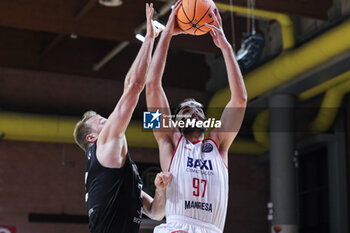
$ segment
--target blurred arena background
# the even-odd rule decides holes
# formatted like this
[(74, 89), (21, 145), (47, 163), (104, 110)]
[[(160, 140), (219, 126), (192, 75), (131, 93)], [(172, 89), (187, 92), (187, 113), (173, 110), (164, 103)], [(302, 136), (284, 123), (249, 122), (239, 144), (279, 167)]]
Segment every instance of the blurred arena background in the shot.
[[(286, 232), (315, 233), (349, 233), (349, 163), (350, 92), (350, 0), (292, 0), (288, 1), (270, 0), (217, 0), (216, 4), (222, 15), (225, 34), (236, 49), (244, 75), (249, 101), (242, 129), (230, 150), (229, 162), (230, 184), (229, 205), (224, 233), (247, 233)], [(96, 0), (0, 0), (0, 233), (88, 233), (84, 194), (84, 176), (86, 161), (84, 154), (73, 142), (72, 132), (76, 122), (85, 111), (92, 109), (105, 116), (111, 112), (122, 92), (124, 78), (141, 44), (135, 34), (144, 34), (145, 12), (145, 1), (121, 0), (115, 8), (102, 5)], [(187, 97), (192, 97), (204, 104), (210, 114), (216, 114), (228, 99), (226, 71), (220, 51), (213, 43), (210, 35), (198, 36), (180, 35), (173, 38), (164, 75), (164, 85), (172, 107)], [(140, 100), (127, 134), (131, 155), (140, 168), (148, 192), (152, 193), (152, 181), (158, 166), (158, 150), (151, 132), (142, 130), (142, 112), (146, 109), (143, 95)], [(157, 20), (164, 24), (167, 20), (172, 2), (156, 0), (154, 4)], [(150, 233), (157, 223), (145, 218), (139, 233)]]

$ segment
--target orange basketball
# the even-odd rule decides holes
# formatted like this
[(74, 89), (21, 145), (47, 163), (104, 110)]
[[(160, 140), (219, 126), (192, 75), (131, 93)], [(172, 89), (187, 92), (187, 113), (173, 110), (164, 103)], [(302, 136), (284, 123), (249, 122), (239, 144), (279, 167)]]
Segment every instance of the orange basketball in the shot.
[(211, 0), (183, 0), (182, 5), (179, 10), (177, 16), (177, 21), (178, 25), (181, 29), (187, 33), (194, 35), (202, 35), (206, 33), (211, 29), (204, 25), (205, 23), (214, 25), (213, 15), (216, 8), (215, 3)]

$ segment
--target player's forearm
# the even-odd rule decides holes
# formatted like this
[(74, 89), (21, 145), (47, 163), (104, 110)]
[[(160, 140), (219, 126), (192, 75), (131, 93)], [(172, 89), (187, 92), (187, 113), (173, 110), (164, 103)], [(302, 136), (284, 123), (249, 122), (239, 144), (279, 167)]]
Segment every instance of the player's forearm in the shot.
[(169, 46), (172, 36), (167, 30), (164, 30), (159, 41), (156, 49), (153, 55), (153, 56), (149, 70), (147, 74), (147, 86), (151, 88), (152, 88), (153, 85), (161, 85), (161, 82), (165, 67), (168, 50)]
[(140, 93), (143, 88), (138, 85), (132, 84), (129, 89), (124, 92), (113, 111), (110, 115), (108, 119), (109, 124), (105, 131), (108, 131), (109, 139), (112, 135), (115, 139), (115, 137), (124, 137), (125, 132), (130, 122), (133, 113), (136, 106), (138, 102)]
[(154, 40), (154, 38), (150, 36), (146, 36), (137, 56), (130, 69), (125, 80), (124, 92), (117, 105), (110, 117), (113, 118), (112, 120), (118, 121), (118, 128), (113, 132), (116, 134), (124, 134), (127, 126), (130, 121), (133, 112), (138, 102), (139, 96), (143, 89), (145, 84), (147, 70), (149, 66), (151, 60), (151, 56)]
[(153, 110), (152, 108), (162, 108), (162, 113), (170, 115), (169, 104), (165, 93), (162, 86), (162, 78), (164, 71), (166, 60), (168, 50), (172, 35), (166, 30), (164, 30), (159, 41), (156, 49), (153, 56), (149, 70), (147, 74), (146, 83), (146, 100), (148, 109)]
[(245, 86), (241, 72), (238, 64), (234, 56), (234, 54), (231, 46), (228, 42), (227, 45), (223, 46), (221, 50), (223, 54), (226, 66), (228, 77), (229, 84), (231, 92), (231, 101), (234, 101), (235, 104), (240, 106), (244, 106), (245, 107), (247, 100), (247, 94)]
[(155, 194), (155, 196), (151, 204), (149, 211), (149, 217), (155, 220), (161, 221), (164, 218), (165, 214), (166, 196), (166, 189), (163, 189), (161, 190), (157, 188)]
[(136, 58), (127, 74), (125, 82), (125, 88), (127, 88), (130, 84), (135, 83), (136, 83), (143, 86), (145, 83), (147, 70), (148, 70), (151, 60), (151, 56), (154, 42), (154, 38), (150, 36), (146, 36), (144, 41), (140, 49)]

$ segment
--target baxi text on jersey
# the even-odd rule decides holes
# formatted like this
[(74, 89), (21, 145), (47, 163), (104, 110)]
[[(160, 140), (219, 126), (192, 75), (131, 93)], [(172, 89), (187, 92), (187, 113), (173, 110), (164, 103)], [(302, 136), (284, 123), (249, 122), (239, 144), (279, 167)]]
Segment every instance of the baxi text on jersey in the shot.
[(213, 168), (211, 160), (208, 160), (194, 159), (190, 157), (187, 157), (187, 167), (190, 168), (198, 169), (203, 170), (213, 170)]
[(210, 203), (194, 201), (186, 201), (185, 199), (185, 209), (200, 209), (205, 211), (212, 212), (212, 204)]

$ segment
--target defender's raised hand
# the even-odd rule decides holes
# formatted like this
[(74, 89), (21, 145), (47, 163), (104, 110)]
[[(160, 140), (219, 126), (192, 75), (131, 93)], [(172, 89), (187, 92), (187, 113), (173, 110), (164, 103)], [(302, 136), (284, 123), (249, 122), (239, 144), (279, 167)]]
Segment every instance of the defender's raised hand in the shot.
[(160, 28), (155, 27), (152, 18), (153, 18), (154, 10), (152, 2), (151, 4), (146, 3), (146, 11), (147, 27), (147, 31), (146, 36), (150, 36), (151, 38), (155, 38), (160, 34), (161, 30)]

